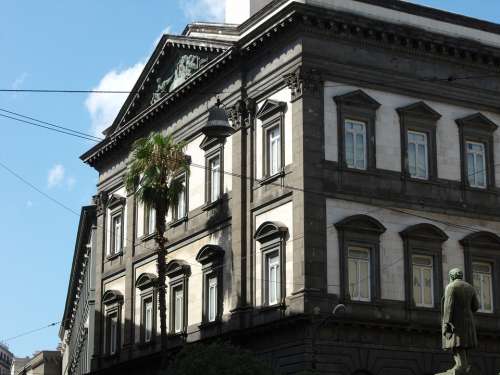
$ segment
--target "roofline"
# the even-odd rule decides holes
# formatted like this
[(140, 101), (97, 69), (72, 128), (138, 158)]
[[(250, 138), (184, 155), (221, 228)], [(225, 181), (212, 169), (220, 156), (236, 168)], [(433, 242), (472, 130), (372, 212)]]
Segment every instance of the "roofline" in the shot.
[(74, 253), (68, 286), (64, 311), (59, 333), (61, 341), (64, 337), (64, 330), (67, 328), (68, 324), (67, 318), (70, 311), (69, 307), (74, 299), (74, 295), (73, 291), (76, 279), (75, 276), (77, 267), (81, 257), (81, 250), (83, 246), (82, 242), (87, 226), (93, 222), (96, 215), (96, 205), (88, 205), (81, 208), (80, 220), (78, 227)]

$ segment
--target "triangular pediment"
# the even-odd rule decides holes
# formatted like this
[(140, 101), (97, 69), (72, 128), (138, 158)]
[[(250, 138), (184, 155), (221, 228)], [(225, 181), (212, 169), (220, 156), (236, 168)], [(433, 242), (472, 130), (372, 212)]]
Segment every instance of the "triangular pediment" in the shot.
[(414, 103), (404, 107), (398, 108), (397, 111), (400, 115), (403, 114), (407, 116), (418, 118), (424, 118), (434, 120), (436, 121), (441, 118), (441, 114), (436, 111), (424, 102), (420, 101), (421, 102)]
[(362, 90), (358, 90), (341, 95), (334, 97), (335, 102), (339, 105), (340, 104), (344, 105), (365, 108), (369, 108), (375, 110), (380, 107), (380, 103), (367, 94)]
[(284, 102), (268, 99), (261, 106), (258, 111), (256, 115), (257, 118), (262, 120), (280, 112), (284, 112), (286, 110), (287, 104)]
[(475, 130), (487, 132), (493, 132), (497, 130), (498, 126), (484, 115), (481, 113), (476, 113), (457, 120), (456, 121), (459, 126), (468, 127), (472, 130)]
[(158, 103), (165, 97), (178, 92), (191, 83), (196, 85), (194, 77), (214, 59), (230, 47), (231, 43), (204, 39), (192, 37), (164, 35), (161, 39), (142, 72), (140, 76), (111, 126), (102, 133), (108, 137), (117, 131), (131, 119)]

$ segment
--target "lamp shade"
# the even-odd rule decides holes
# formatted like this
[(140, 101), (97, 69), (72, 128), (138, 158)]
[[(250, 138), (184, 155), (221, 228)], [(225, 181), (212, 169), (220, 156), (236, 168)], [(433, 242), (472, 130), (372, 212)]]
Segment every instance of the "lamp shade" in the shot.
[(201, 130), (204, 135), (209, 138), (226, 138), (230, 136), (235, 132), (234, 128), (230, 125), (226, 111), (220, 106), (220, 100), (214, 107), (210, 109), (207, 123)]

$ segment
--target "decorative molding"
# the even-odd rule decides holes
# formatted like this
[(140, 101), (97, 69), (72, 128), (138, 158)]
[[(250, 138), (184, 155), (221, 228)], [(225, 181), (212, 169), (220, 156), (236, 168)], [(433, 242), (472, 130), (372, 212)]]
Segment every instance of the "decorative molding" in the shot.
[(97, 216), (103, 215), (104, 214), (106, 209), (109, 196), (107, 192), (102, 191), (95, 195), (93, 196), (92, 200), (96, 207), (96, 210)]
[(137, 279), (135, 285), (135, 287), (139, 289), (140, 290), (144, 290), (152, 287), (156, 285), (158, 279), (156, 275), (149, 273), (142, 273)]
[(280, 222), (274, 221), (275, 222), (267, 221), (259, 226), (255, 233), (254, 237), (258, 242), (263, 243), (268, 241), (273, 238), (280, 237), (284, 237), (288, 231), (287, 226)]
[(172, 278), (173, 278), (180, 275), (189, 276), (190, 276), (191, 272), (191, 269), (190, 264), (183, 260), (172, 260), (166, 265), (166, 269), (165, 272), (167, 277)]
[(224, 256), (225, 252), (221, 247), (217, 245), (213, 245), (209, 244), (202, 247), (196, 257), (196, 261), (202, 264), (203, 265), (212, 262), (221, 260)]

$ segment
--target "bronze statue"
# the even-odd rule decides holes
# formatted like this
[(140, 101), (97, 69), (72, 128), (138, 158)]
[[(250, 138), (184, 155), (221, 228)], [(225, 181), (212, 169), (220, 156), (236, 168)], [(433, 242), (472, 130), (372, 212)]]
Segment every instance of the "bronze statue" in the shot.
[(450, 282), (446, 288), (442, 306), (442, 321), (443, 349), (450, 350), (453, 354), (455, 362), (455, 366), (446, 372), (438, 375), (451, 375), (474, 374), (468, 358), (470, 349), (476, 348), (478, 343), (474, 318), (473, 314), (479, 309), (479, 303), (475, 288), (471, 285), (463, 280), (463, 273), (460, 269), (454, 268), (449, 273)]

